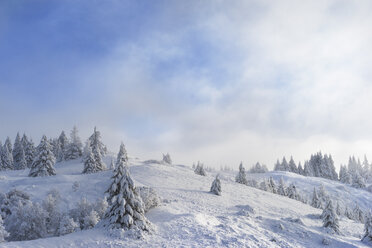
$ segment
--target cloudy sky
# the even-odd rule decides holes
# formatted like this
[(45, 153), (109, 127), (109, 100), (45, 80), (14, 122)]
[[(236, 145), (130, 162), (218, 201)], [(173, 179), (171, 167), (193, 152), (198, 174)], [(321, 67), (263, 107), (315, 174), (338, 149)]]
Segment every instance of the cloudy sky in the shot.
[(0, 138), (3, 142), (7, 136), (14, 138), (17, 131), (29, 133), (37, 143), (42, 135), (57, 136), (62, 129), (68, 131), (76, 124), (84, 140), (96, 125), (111, 150), (116, 151), (120, 141), (124, 141), (130, 154), (143, 158), (160, 158), (162, 152), (169, 152), (175, 162), (190, 164), (199, 159), (209, 166), (231, 165), (237, 167), (241, 160), (248, 166), (258, 161), (267, 164), (270, 169), (278, 157), (293, 155), (296, 161), (305, 159), (318, 150), (332, 154), (337, 165), (346, 163), (349, 154), (372, 156), (372, 5), (372, 1), (247, 1), (97, 1), (84, 1), (6, 0), (0, 2)]

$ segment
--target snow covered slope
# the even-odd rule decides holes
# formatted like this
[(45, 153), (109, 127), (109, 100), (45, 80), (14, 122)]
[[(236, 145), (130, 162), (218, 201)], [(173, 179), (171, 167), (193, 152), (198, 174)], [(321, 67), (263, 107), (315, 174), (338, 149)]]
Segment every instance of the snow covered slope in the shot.
[[(291, 199), (265, 192), (243, 185), (234, 182), (232, 173), (222, 173), (221, 177), (222, 189), (222, 197), (211, 194), (209, 190), (215, 174), (210, 172), (206, 177), (196, 175), (191, 168), (179, 165), (173, 166), (154, 164), (146, 164), (139, 160), (131, 160), (130, 173), (138, 186), (149, 186), (155, 188), (162, 200), (161, 206), (151, 210), (147, 214), (148, 219), (153, 223), (156, 229), (155, 233), (137, 241), (127, 236), (120, 239), (109, 236), (104, 229), (96, 227), (90, 230), (76, 232), (65, 236), (29, 241), (2, 243), (1, 247), (140, 247), (323, 247), (322, 241), (326, 236), (330, 241), (329, 247), (367, 247), (360, 240), (360, 236), (363, 232), (363, 225), (349, 220), (342, 219), (339, 225), (344, 236), (327, 234), (319, 217), (321, 210)], [(57, 176), (42, 178), (27, 178), (28, 170), (18, 171), (0, 172), (0, 188), (3, 193), (15, 187), (32, 195), (33, 200), (41, 201), (49, 190), (54, 188), (59, 190), (63, 199), (64, 208), (68, 209), (73, 207), (83, 196), (92, 201), (102, 197), (109, 184), (112, 172), (108, 171), (87, 175), (80, 174), (84, 166), (78, 160), (56, 164)], [(283, 175), (287, 181), (296, 180), (296, 185), (301, 189), (300, 181), (305, 186), (307, 178), (297, 178), (289, 173), (272, 173), (278, 178)], [(357, 198), (366, 203), (371, 200), (368, 192), (358, 191)], [(74, 182), (79, 182), (80, 186), (76, 192), (72, 188)], [(339, 186), (325, 184), (327, 190)], [(308, 183), (307, 189), (311, 190), (314, 183)], [(107, 157), (105, 161), (108, 165), (111, 158)]]

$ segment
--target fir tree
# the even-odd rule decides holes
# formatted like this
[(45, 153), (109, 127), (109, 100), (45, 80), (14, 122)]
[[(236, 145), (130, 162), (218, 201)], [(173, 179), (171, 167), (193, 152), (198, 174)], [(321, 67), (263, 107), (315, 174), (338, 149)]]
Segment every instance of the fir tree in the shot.
[(204, 165), (198, 161), (198, 163), (194, 171), (195, 173), (195, 174), (203, 176), (206, 176), (206, 171), (205, 173)]
[(144, 209), (142, 201), (138, 194), (133, 181), (129, 174), (128, 167), (123, 156), (118, 156), (117, 163), (117, 167), (112, 178), (112, 182), (109, 188), (106, 192), (108, 195), (108, 200), (109, 206), (105, 215), (105, 218), (111, 228), (122, 228), (126, 230), (134, 227), (140, 230), (149, 231), (150, 229), (150, 223), (144, 215)]
[(340, 201), (337, 201), (336, 210), (336, 214), (339, 216), (341, 216), (341, 208), (339, 202)]
[(14, 167), (15, 170), (21, 170), (26, 168), (27, 166), (27, 162), (26, 162), (24, 149), (19, 133), (17, 133), (14, 145), (14, 147), (12, 155), (13, 155)]
[(318, 196), (317, 192), (314, 186), (312, 201), (311, 204), (312, 207), (317, 208), (322, 208), (322, 203)]
[(88, 139), (87, 144), (85, 150), (85, 156), (83, 161), (84, 165), (84, 168), (82, 173), (87, 174), (91, 173), (95, 173), (99, 171), (96, 167), (96, 162), (93, 154), (91, 148), (89, 140)]
[(275, 194), (277, 194), (277, 188), (275, 183), (272, 177), (269, 178), (269, 182), (270, 192), (271, 192)]
[(365, 219), (364, 212), (359, 208), (358, 204), (356, 204), (354, 209), (353, 210), (353, 219), (362, 223), (364, 223)]
[(336, 213), (332, 204), (332, 201), (328, 201), (328, 202), (321, 216), (323, 220), (323, 227), (330, 228), (337, 234), (340, 234), (339, 225), (339, 221)]
[(277, 192), (278, 194), (283, 196), (287, 196), (287, 188), (283, 179), (283, 177), (281, 177), (279, 183), (278, 189)]
[(4, 143), (4, 146), (7, 146), (9, 152), (12, 154), (13, 150), (13, 146), (12, 145), (11, 140), (8, 136)]
[(294, 173), (298, 173), (298, 170), (296, 165), (294, 161), (292, 155), (291, 157), (288, 165), (289, 167), (289, 171)]
[(274, 171), (283, 171), (282, 167), (281, 166), (281, 162), (280, 164), (279, 159), (277, 159), (277, 161), (274, 167)]
[(1, 243), (5, 241), (5, 237), (6, 239), (9, 235), (9, 234), (5, 229), (3, 222), (2, 216), (0, 214), (0, 243)]
[(352, 186), (356, 188), (365, 188), (366, 186), (364, 179), (359, 173), (360, 172), (355, 172), (354, 176), (352, 182), (353, 180)]
[(289, 165), (285, 157), (283, 157), (281, 165), (281, 169), (284, 171), (290, 171)]
[(58, 139), (58, 141), (59, 147), (56, 149), (60, 149), (59, 154), (57, 154), (58, 159), (61, 159), (57, 161), (60, 161), (65, 160), (65, 159), (67, 152), (67, 148), (69, 144), (69, 141), (64, 131), (62, 131)]
[(245, 184), (245, 185), (247, 184), (247, 180), (246, 176), (245, 169), (243, 166), (242, 161), (239, 166), (239, 172), (237, 176), (236, 177), (236, 182), (241, 184)]
[(163, 153), (163, 161), (162, 159), (163, 163), (167, 164), (172, 165), (172, 160), (168, 152), (165, 156)]
[(352, 182), (352, 178), (346, 166), (341, 165), (340, 168), (339, 174), (339, 178), (340, 182), (347, 184), (351, 184)]
[(37, 154), (32, 164), (29, 174), (30, 177), (47, 176), (56, 175), (55, 168), (54, 170), (55, 158), (53, 152), (52, 154), (51, 146), (48, 141), (47, 137), (44, 135), (41, 140), (40, 144), (37, 148)]
[(366, 217), (366, 219), (364, 225), (364, 235), (362, 239), (362, 241), (372, 241), (372, 217), (371, 212), (369, 212)]
[(71, 132), (70, 137), (70, 142), (67, 146), (66, 153), (65, 158), (66, 156), (66, 160), (70, 160), (74, 159), (79, 158), (82, 156), (82, 143), (78, 135), (78, 131), (76, 127), (77, 126), (74, 126)]
[(287, 195), (289, 198), (298, 200), (299, 194), (298, 196), (297, 190), (294, 184), (292, 182), (291, 186), (290, 184), (287, 190)]
[(4, 169), (10, 169), (10, 170), (14, 169), (13, 157), (12, 154), (9, 149), (9, 145), (8, 147), (5, 143), (2, 149), (2, 154), (1, 154), (3, 166)]
[(211, 186), (210, 192), (211, 192), (217, 195), (221, 195), (221, 182), (218, 175), (217, 175)]
[(303, 175), (304, 175), (304, 170), (301, 164), (301, 162), (299, 162), (297, 172), (298, 170), (298, 174)]
[(21, 141), (24, 149), (26, 164), (27, 162), (27, 167), (30, 168), (34, 159), (35, 151), (34, 143), (33, 143), (32, 139), (29, 140), (25, 134), (24, 134)]
[[(93, 134), (89, 137), (90, 143), (92, 147), (93, 153), (95, 149), (98, 150), (101, 155), (101, 156), (105, 156), (107, 152), (107, 150), (106, 146), (102, 143), (101, 139), (101, 135), (99, 131), (98, 132), (95, 126)], [(95, 148), (93, 148), (94, 145)]]

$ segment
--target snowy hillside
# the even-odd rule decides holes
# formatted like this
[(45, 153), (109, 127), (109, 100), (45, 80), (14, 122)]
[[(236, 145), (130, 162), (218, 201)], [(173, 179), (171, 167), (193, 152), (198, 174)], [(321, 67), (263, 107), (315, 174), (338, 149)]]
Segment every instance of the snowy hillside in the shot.
[[(64, 236), (28, 241), (2, 243), (2, 247), (122, 247), (192, 247), (321, 247), (325, 237), (330, 243), (327, 247), (368, 247), (360, 241), (364, 225), (344, 218), (340, 219), (340, 229), (343, 235), (328, 234), (319, 217), (322, 211), (297, 201), (253, 188), (234, 182), (235, 173), (229, 172), (221, 172), (222, 195), (218, 196), (208, 192), (216, 173), (208, 173), (205, 177), (196, 175), (190, 167), (180, 165), (170, 166), (158, 164), (149, 164), (139, 160), (131, 160), (130, 172), (137, 186), (153, 187), (162, 199), (161, 205), (149, 211), (146, 216), (154, 224), (155, 232), (138, 240), (126, 235), (120, 239), (111, 236), (101, 227), (76, 232)], [(109, 185), (112, 174), (110, 170), (86, 175), (81, 173), (83, 166), (79, 159), (55, 164), (57, 176), (31, 178), (27, 176), (29, 169), (17, 171), (0, 171), (0, 187), (3, 194), (14, 188), (30, 193), (32, 200), (41, 202), (52, 188), (61, 193), (63, 209), (72, 209), (83, 196), (92, 202), (103, 197), (105, 191)], [(330, 195), (348, 203), (357, 201), (365, 208), (372, 200), (372, 194), (324, 179), (316, 178), (307, 178), (287, 172), (273, 172), (264, 174), (249, 174), (257, 178), (273, 176), (277, 181), (282, 175), (286, 182), (294, 182), (300, 191), (310, 192), (322, 182)], [(113, 158), (107, 155), (104, 160), (107, 165)]]

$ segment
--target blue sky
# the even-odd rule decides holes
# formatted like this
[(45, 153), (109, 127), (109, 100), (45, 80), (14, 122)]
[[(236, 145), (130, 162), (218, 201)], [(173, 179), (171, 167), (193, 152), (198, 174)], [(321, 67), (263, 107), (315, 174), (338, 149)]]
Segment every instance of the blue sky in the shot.
[(5, 140), (6, 136), (14, 137), (17, 131), (29, 133), (37, 142), (42, 134), (55, 137), (63, 129), (67, 131), (74, 125), (78, 126), (83, 138), (87, 137), (95, 125), (102, 131), (104, 140), (114, 151), (122, 139), (131, 154), (145, 158), (160, 157), (162, 152), (170, 152), (176, 162), (187, 163), (200, 160), (210, 166), (237, 165), (241, 160), (249, 166), (258, 160), (271, 167), (278, 157), (294, 155), (295, 160), (304, 160), (312, 153), (320, 150), (331, 153), (338, 164), (346, 161), (349, 154), (372, 156), (372, 116), (370, 107), (372, 103), (371, 64), (372, 60), (371, 3), (367, 1), (303, 1), (294, 3), (290, 1), (149, 1), (9, 1), (0, 2), (0, 112), (3, 117), (0, 123), (0, 139)]

